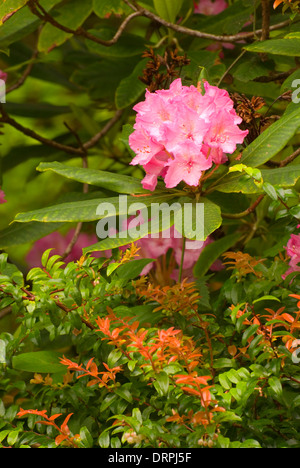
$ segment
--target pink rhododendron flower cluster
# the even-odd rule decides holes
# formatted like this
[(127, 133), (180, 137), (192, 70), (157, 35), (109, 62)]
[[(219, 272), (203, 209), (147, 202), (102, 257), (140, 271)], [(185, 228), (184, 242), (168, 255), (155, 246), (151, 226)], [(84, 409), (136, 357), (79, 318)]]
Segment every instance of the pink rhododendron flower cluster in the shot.
[[(300, 271), (300, 234), (296, 235), (292, 234), (288, 242), (286, 247), (285, 247), (287, 254), (290, 258), (289, 264), (289, 268), (283, 276), (283, 280), (284, 279), (291, 273), (295, 272)], [(296, 227), (300, 228), (300, 224)]]
[(194, 12), (197, 13), (207, 15), (216, 15), (220, 13), (225, 10), (228, 6), (227, 2), (224, 0), (198, 0), (195, 4), (195, 8)]
[(173, 188), (183, 181), (190, 186), (197, 186), (204, 171), (210, 169), (214, 164), (218, 165), (227, 161), (226, 153), (232, 154), (236, 149), (237, 145), (242, 143), (248, 131), (243, 131), (237, 126), (243, 121), (235, 112), (232, 101), (227, 91), (204, 82), (204, 94), (200, 87), (182, 85), (181, 79), (176, 79), (167, 90), (158, 90), (151, 94), (147, 89), (145, 100), (137, 104), (134, 109), (137, 113), (134, 131), (129, 138), (129, 144), (136, 155), (130, 164), (143, 166), (146, 175), (142, 182), (144, 188), (153, 191), (157, 184), (157, 180), (159, 176), (163, 177), (167, 188)]
[(5, 194), (3, 190), (2, 191), (0, 186), (0, 204), (6, 203), (7, 201), (5, 198)]

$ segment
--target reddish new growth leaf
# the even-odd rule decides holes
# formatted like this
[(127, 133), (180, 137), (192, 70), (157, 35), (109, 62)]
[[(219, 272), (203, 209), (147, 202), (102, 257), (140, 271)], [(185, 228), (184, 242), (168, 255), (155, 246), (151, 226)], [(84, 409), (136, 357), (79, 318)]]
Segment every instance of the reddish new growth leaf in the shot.
[(106, 369), (106, 371), (99, 371), (97, 365), (93, 362), (94, 358), (90, 359), (85, 368), (81, 363), (80, 365), (64, 357), (60, 359), (61, 364), (68, 366), (68, 369), (73, 371), (82, 372), (82, 374), (76, 377), (79, 378), (86, 376), (94, 377), (92, 378), (94, 379), (88, 382), (87, 386), (92, 386), (96, 384), (101, 388), (103, 386), (110, 390), (110, 386), (109, 385), (110, 381), (113, 381), (113, 385), (116, 381), (116, 374), (123, 369), (119, 366), (115, 367), (111, 369), (109, 367), (105, 362), (103, 365)]
[(36, 423), (47, 425), (54, 427), (60, 434), (55, 438), (55, 444), (59, 445), (64, 442), (64, 445), (69, 446), (74, 448), (78, 448), (78, 444), (77, 442), (80, 436), (77, 434), (74, 436), (70, 436), (70, 430), (68, 426), (68, 422), (73, 413), (68, 414), (64, 420), (60, 427), (54, 422), (56, 419), (62, 415), (61, 413), (55, 414), (49, 417), (46, 410), (42, 410), (42, 411), (30, 409), (31, 410), (25, 410), (21, 408), (17, 415), (19, 417), (21, 417), (30, 414), (41, 416), (44, 420), (36, 421)]

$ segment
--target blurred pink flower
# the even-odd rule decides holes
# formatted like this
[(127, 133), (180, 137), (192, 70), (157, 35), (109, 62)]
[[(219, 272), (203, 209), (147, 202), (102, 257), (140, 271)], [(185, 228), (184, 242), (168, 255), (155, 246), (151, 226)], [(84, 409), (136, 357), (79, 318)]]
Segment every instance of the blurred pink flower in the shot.
[[(27, 255), (26, 259), (27, 263), (30, 268), (41, 267), (41, 258), (44, 252), (52, 247), (51, 255), (63, 255), (66, 249), (74, 236), (75, 230), (71, 229), (66, 235), (56, 232), (52, 233), (37, 241)], [(64, 260), (67, 263), (73, 261), (79, 260), (82, 255), (82, 249), (98, 242), (97, 236), (92, 234), (81, 233), (78, 238), (78, 239), (71, 252)]]
[(3, 190), (2, 191), (0, 187), (0, 204), (6, 203), (7, 201), (5, 198), (5, 194)]
[[(158, 259), (167, 253), (169, 249), (173, 250), (174, 257), (176, 264), (175, 268), (171, 275), (171, 279), (178, 280), (179, 267), (181, 263), (183, 244), (183, 239), (173, 226), (170, 229), (159, 233), (159, 238), (147, 237), (139, 239), (136, 244), (140, 249), (138, 252), (138, 258), (150, 258)], [(199, 257), (202, 250), (209, 244), (213, 242), (212, 238), (207, 238), (205, 242), (187, 240), (186, 247), (184, 252), (183, 267), (183, 277), (193, 281), (193, 268)], [(152, 262), (144, 267), (141, 276), (146, 275), (150, 272), (151, 269), (155, 269), (155, 262)], [(218, 261), (211, 266), (211, 271), (220, 271), (223, 267), (222, 262)], [(126, 246), (121, 249), (124, 250), (129, 246)]]
[[(291, 273), (295, 272), (300, 271), (300, 234), (296, 235), (292, 234), (287, 244), (288, 245), (284, 247), (287, 253), (287, 254), (290, 258), (289, 264), (289, 268), (282, 277), (284, 279)], [(300, 224), (296, 227), (299, 228)]]
[(195, 8), (194, 12), (197, 13), (207, 15), (217, 15), (226, 9), (228, 6), (227, 2), (224, 0), (198, 0), (195, 4)]
[(6, 73), (0, 69), (0, 80), (2, 80), (6, 82), (7, 78), (8, 74), (7, 76), (7, 73)]

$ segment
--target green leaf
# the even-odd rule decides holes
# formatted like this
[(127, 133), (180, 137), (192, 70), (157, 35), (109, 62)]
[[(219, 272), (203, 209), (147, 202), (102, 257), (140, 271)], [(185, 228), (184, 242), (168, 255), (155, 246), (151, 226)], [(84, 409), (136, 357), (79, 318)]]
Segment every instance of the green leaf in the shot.
[[(70, 29), (75, 31), (83, 24), (93, 11), (93, 0), (85, 0), (83, 3), (82, 0), (72, 0), (60, 7), (54, 17), (57, 22)], [(57, 47), (61, 45), (73, 35), (62, 30), (61, 30), (49, 23), (46, 23), (41, 32), (39, 37), (38, 48), (40, 52), (49, 52), (55, 47)]]
[(93, 439), (91, 434), (86, 426), (84, 426), (80, 428), (80, 433), (79, 431), (80, 439), (81, 443), (83, 444), (85, 448), (92, 448), (93, 446)]
[(175, 220), (174, 225), (178, 232), (180, 233), (188, 239), (192, 240), (205, 241), (209, 235), (221, 226), (222, 220), (220, 207), (208, 199), (206, 198), (200, 198), (198, 204), (187, 197), (183, 197), (178, 200), (182, 207), (182, 211), (175, 212)]
[(101, 448), (108, 448), (110, 444), (110, 436), (108, 430), (104, 430), (100, 435), (98, 439), (98, 442)]
[(155, 9), (159, 16), (167, 21), (168, 21), (172, 23), (176, 21), (175, 20), (183, 4), (183, 0), (153, 0)]
[(6, 363), (6, 344), (4, 340), (0, 339), (0, 364)]
[(134, 402), (133, 401), (133, 399), (132, 395), (128, 389), (123, 387), (119, 387), (121, 388), (115, 388), (114, 391), (118, 396), (130, 403)]
[(135, 278), (140, 275), (145, 266), (154, 261), (156, 260), (154, 259), (136, 259), (138, 260), (133, 260), (125, 264), (120, 266), (117, 271), (117, 275), (125, 281), (128, 281)]
[(115, 100), (117, 109), (123, 109), (129, 106), (134, 104), (140, 96), (144, 93), (146, 86), (139, 78), (144, 73), (142, 73), (147, 64), (148, 60), (146, 59), (139, 62), (130, 75), (122, 80), (116, 90)]
[(156, 375), (156, 378), (155, 387), (161, 395), (167, 395), (169, 388), (169, 377), (167, 373), (163, 371)]
[[(127, 33), (123, 33), (121, 37), (116, 43), (108, 47), (92, 40), (86, 39), (86, 45), (90, 51), (103, 57), (112, 58), (124, 58), (131, 57), (142, 56), (145, 48), (145, 40), (140, 36), (132, 34)], [(114, 38), (115, 33), (115, 29), (105, 28), (100, 29), (92, 29), (88, 30), (89, 33), (98, 38), (105, 41), (109, 41)]]
[(100, 187), (122, 194), (129, 194), (152, 193), (143, 189), (143, 188), (140, 180), (129, 176), (115, 173), (112, 173), (94, 169), (86, 169), (65, 165), (58, 162), (53, 162), (49, 163), (41, 163), (36, 169), (41, 172), (50, 171), (72, 180)]
[(247, 342), (247, 341), (250, 337), (254, 335), (259, 327), (259, 325), (257, 324), (252, 324), (247, 328), (243, 334), (242, 339), (242, 345), (245, 346)]
[[(60, 204), (26, 213), (20, 213), (15, 217), (15, 221), (25, 223), (35, 221), (50, 223), (57, 222), (88, 222), (102, 219), (107, 216), (128, 215), (128, 208), (137, 202), (137, 198), (132, 196), (127, 196), (127, 207), (125, 203), (120, 203), (119, 197), (103, 198), (80, 201)], [(143, 197), (143, 206), (148, 207), (153, 203), (161, 204), (175, 197), (173, 194), (158, 195), (160, 194), (147, 197)]]
[[(263, 180), (266, 185), (264, 187), (257, 184), (250, 178), (242, 174), (230, 173), (224, 177), (220, 183), (214, 187), (217, 191), (225, 193), (240, 192), (246, 194), (262, 193), (272, 186), (283, 187), (293, 187), (300, 177), (300, 165), (293, 165), (274, 169), (261, 169), (261, 175)], [(274, 195), (273, 191), (272, 189), (272, 194)]]
[(17, 442), (20, 431), (21, 430), (13, 430), (15, 431), (11, 431), (7, 437), (7, 442), (9, 446), (11, 446), (15, 444)]
[(220, 369), (230, 367), (235, 367), (236, 364), (234, 359), (222, 358), (221, 358), (214, 360), (213, 365), (213, 367), (216, 369)]
[(103, 18), (112, 13), (116, 14), (117, 15), (121, 15), (129, 10), (129, 6), (128, 8), (123, 1), (124, 0), (93, 0), (93, 8), (95, 13), (101, 18)]
[(20, 245), (33, 242), (40, 239), (45, 236), (61, 228), (65, 223), (49, 223), (45, 224), (34, 222), (26, 224), (26, 226), (19, 224), (14, 224), (0, 232), (0, 248), (7, 248), (13, 246)]
[(274, 376), (273, 376), (268, 379), (268, 382), (272, 390), (277, 397), (281, 395), (282, 393), (282, 386), (281, 382), (278, 377)]
[(244, 150), (241, 160), (241, 163), (248, 165), (246, 166), (254, 167), (261, 166), (280, 152), (299, 129), (300, 125), (300, 112), (298, 108), (296, 110), (290, 113), (286, 113), (277, 121), (269, 127)]
[(62, 354), (51, 351), (37, 351), (35, 352), (30, 352), (21, 354), (14, 356), (12, 360), (12, 364), (13, 368), (18, 370), (30, 372), (51, 373), (58, 373), (62, 372), (67, 368), (59, 362), (59, 358)]
[(272, 39), (265, 41), (259, 42), (259, 41), (245, 47), (243, 48), (250, 52), (261, 53), (267, 53), (276, 55), (280, 55), (296, 57), (300, 56), (300, 37), (295, 38), (285, 39), (284, 38), (278, 39)]
[(193, 273), (195, 277), (203, 277), (207, 272), (211, 266), (220, 256), (220, 255), (226, 251), (236, 243), (240, 239), (240, 234), (235, 233), (227, 236), (223, 238), (217, 240), (210, 244), (205, 247), (201, 253), (199, 258), (196, 263), (194, 267)]
[[(21, 8), (0, 27), (0, 45), (1, 49), (4, 49), (12, 43), (17, 41), (21, 39), (29, 34), (35, 30), (41, 22), (36, 16), (32, 14), (29, 8)], [(54, 5), (58, 3), (59, 0), (40, 0), (41, 5), (48, 13)], [(7, 0), (7, 4), (11, 6), (11, 0)]]
[(4, 1), (0, 7), (0, 26), (13, 15), (26, 4), (29, 0), (4, 0)]

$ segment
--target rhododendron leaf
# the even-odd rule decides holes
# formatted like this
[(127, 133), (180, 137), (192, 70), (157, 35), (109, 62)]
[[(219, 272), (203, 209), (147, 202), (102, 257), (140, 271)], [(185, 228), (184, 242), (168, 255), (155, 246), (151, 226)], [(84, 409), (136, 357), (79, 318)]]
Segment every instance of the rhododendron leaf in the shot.
[(290, 113), (286, 113), (277, 121), (270, 126), (253, 141), (243, 152), (241, 163), (251, 167), (257, 167), (262, 165), (271, 159), (281, 151), (298, 130), (300, 126), (300, 112), (298, 108), (296, 110)]
[(0, 5), (0, 25), (1, 25), (6, 21), (13, 15), (29, 1), (27, 0), (2, 0), (2, 5)]
[[(71, 5), (70, 2), (60, 7), (56, 16), (55, 19), (64, 26), (72, 30), (77, 30), (91, 14), (93, 10), (92, 0), (85, 0), (83, 3), (82, 0), (72, 0)], [(49, 23), (46, 23), (41, 32), (39, 37), (38, 48), (40, 52), (50, 52), (53, 48), (61, 45), (73, 35), (65, 32), (65, 31), (58, 29)]]
[(300, 177), (300, 165), (294, 165), (273, 169), (261, 169), (261, 175), (262, 179), (267, 186), (260, 186), (254, 183), (252, 179), (244, 175), (236, 174), (229, 174), (225, 176), (219, 184), (215, 186), (215, 190), (226, 193), (239, 192), (246, 194), (263, 193), (265, 189), (271, 186), (274, 187), (293, 187)]
[(199, 257), (199, 258), (194, 267), (193, 271), (194, 277), (203, 277), (207, 272), (211, 266), (220, 256), (234, 245), (240, 239), (241, 235), (237, 233), (234, 233), (217, 240), (212, 243), (205, 246)]
[(35, 241), (61, 228), (65, 223), (50, 223), (44, 224), (33, 222), (31, 223), (27, 223), (25, 227), (19, 224), (14, 224), (0, 232), (0, 248), (6, 248), (12, 246), (24, 244)]
[(265, 53), (271, 54), (297, 57), (300, 56), (300, 37), (298, 37), (283, 39), (284, 38), (278, 39), (273, 39), (266, 41), (259, 42), (258, 41), (248, 46), (246, 46), (243, 48), (250, 52)]
[[(84, 201), (80, 201), (60, 204), (26, 213), (21, 213), (16, 216), (14, 221), (24, 223), (33, 221), (46, 222), (88, 222), (102, 219), (108, 215), (107, 210), (98, 214), (97, 211), (100, 207), (107, 203), (112, 211), (110, 216), (127, 215), (127, 206), (120, 206), (120, 201), (119, 197), (88, 199)], [(147, 209), (152, 203), (162, 203), (174, 198), (174, 194), (158, 195), (160, 194), (147, 197), (143, 197), (143, 203)], [(133, 196), (128, 196), (127, 198), (128, 206), (137, 202), (137, 198)]]
[(130, 75), (122, 80), (116, 90), (115, 100), (117, 109), (123, 109), (136, 102), (136, 101), (141, 95), (144, 91), (146, 86), (139, 78), (144, 73), (142, 73), (147, 64), (147, 60), (146, 59), (139, 62)]
[(159, 16), (160, 16), (164, 19), (170, 22), (174, 22), (183, 4), (183, 0), (153, 0), (155, 9)]
[(112, 173), (94, 169), (85, 169), (78, 167), (72, 167), (56, 162), (51, 163), (41, 163), (36, 169), (41, 172), (50, 171), (76, 181), (104, 188), (121, 194), (142, 193), (149, 193), (149, 191), (143, 189), (140, 180), (126, 175)]
[[(1, 49), (7, 47), (12, 43), (21, 39), (25, 36), (32, 32), (41, 24), (41, 20), (34, 16), (28, 8), (21, 8), (3, 24), (1, 25), (0, 30), (0, 45)], [(59, 3), (59, 0), (40, 0), (41, 6), (48, 12), (55, 4)], [(7, 6), (11, 4), (11, 0), (6, 0)]]
[(112, 14), (122, 15), (125, 11), (129, 10), (129, 7), (121, 0), (93, 0), (93, 8), (95, 13), (101, 18), (108, 17)]
[[(219, 228), (222, 223), (221, 211), (219, 206), (206, 198), (200, 198), (198, 203), (203, 205), (203, 218), (199, 217), (199, 212), (197, 208), (197, 204), (190, 199), (185, 197), (178, 200), (182, 207), (182, 211), (175, 214), (175, 218), (174, 227), (188, 239), (192, 240), (205, 241), (215, 230)], [(197, 228), (197, 240), (195, 233)], [(181, 227), (181, 226), (183, 226), (183, 233)]]

